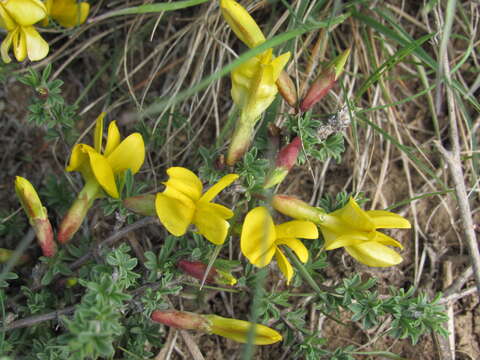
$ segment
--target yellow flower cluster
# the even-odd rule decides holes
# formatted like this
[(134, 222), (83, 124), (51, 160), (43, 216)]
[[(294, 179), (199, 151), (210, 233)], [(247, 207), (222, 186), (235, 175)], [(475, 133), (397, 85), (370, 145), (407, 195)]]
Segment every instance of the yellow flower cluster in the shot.
[(86, 20), (89, 10), (89, 4), (85, 2), (78, 3), (74, 0), (47, 0), (43, 2), (39, 0), (2, 0), (0, 3), (0, 26), (6, 30), (7, 34), (1, 45), (1, 52), (2, 60), (8, 64), (11, 60), (9, 52), (12, 47), (15, 58), (19, 61), (23, 61), (28, 57), (32, 61), (37, 61), (47, 57), (49, 50), (49, 45), (42, 37), (37, 30), (34, 25), (41, 21), (42, 26), (47, 26), (49, 17), (62, 26), (68, 28), (81, 24)]

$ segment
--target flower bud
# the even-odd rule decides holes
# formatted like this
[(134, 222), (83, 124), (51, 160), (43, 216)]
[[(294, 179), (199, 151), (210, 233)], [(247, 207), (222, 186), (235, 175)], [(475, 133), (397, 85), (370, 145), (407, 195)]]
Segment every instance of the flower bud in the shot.
[(351, 49), (347, 49), (327, 66), (314, 81), (300, 105), (300, 110), (304, 112), (310, 109), (328, 93), (343, 72), (345, 64)]
[(32, 185), (27, 179), (17, 176), (15, 182), (15, 190), (22, 206), (29, 219), (30, 224), (33, 228), (36, 234), (39, 245), (42, 249), (43, 255), (49, 257), (55, 255), (57, 247), (53, 237), (53, 231), (47, 215), (47, 210), (43, 206), (39, 197), (36, 191)]
[[(0, 249), (0, 264), (6, 263), (12, 257), (15, 252), (15, 251), (7, 249), (1, 248)], [(29, 256), (27, 255), (23, 255), (17, 260), (16, 264), (19, 265), (23, 264), (29, 261)]]
[(277, 87), (279, 92), (284, 99), (291, 107), (295, 107), (297, 103), (298, 99), (296, 88), (294, 82), (285, 70), (282, 70), (279, 77), (276, 82)]
[(269, 188), (274, 186), (282, 182), (290, 170), (296, 163), (297, 158), (302, 146), (301, 138), (297, 136), (287, 145), (279, 151), (276, 161), (275, 165), (275, 169), (270, 173), (265, 182), (264, 188)]
[(124, 199), (123, 204), (126, 208), (138, 214), (146, 216), (156, 216), (155, 201), (155, 194), (145, 194), (143, 195), (134, 196)]
[(326, 213), (319, 208), (314, 207), (303, 201), (297, 198), (285, 195), (275, 195), (272, 199), (272, 204), (273, 208), (283, 214), (298, 220), (306, 220), (311, 221), (317, 224), (323, 223)]
[[(177, 264), (179, 268), (189, 275), (201, 281), (204, 279), (207, 268), (209, 266), (199, 261), (190, 261), (181, 259)], [(205, 279), (206, 284), (230, 285), (234, 285), (237, 281), (230, 273), (219, 270), (212, 266), (208, 274)]]
[(172, 310), (160, 311), (162, 310), (154, 310), (151, 315), (151, 319), (156, 322), (179, 329), (190, 330), (196, 330), (214, 334), (228, 338), (241, 343), (247, 343), (249, 332), (252, 326), (255, 326), (255, 335), (252, 342), (257, 345), (267, 345), (275, 343), (282, 340), (282, 335), (276, 331), (264, 325), (256, 324), (246, 321), (221, 317), (213, 314), (205, 315), (200, 315), (195, 313)]

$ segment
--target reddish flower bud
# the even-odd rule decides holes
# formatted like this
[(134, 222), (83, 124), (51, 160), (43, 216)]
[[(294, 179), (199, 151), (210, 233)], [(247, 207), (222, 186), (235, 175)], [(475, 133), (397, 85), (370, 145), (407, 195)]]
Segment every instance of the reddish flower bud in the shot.
[[(204, 279), (207, 269), (208, 265), (203, 263), (199, 261), (190, 261), (182, 259), (176, 264), (179, 268), (189, 275), (201, 281)], [(234, 285), (237, 281), (232, 275), (226, 272), (219, 270), (212, 266), (205, 280), (206, 284), (232, 285)]]
[(291, 107), (295, 107), (297, 103), (298, 99), (297, 93), (295, 85), (293, 81), (284, 69), (280, 74), (280, 75), (276, 82), (277, 87), (281, 95), (284, 99)]
[(275, 169), (270, 173), (265, 182), (264, 188), (269, 188), (274, 186), (282, 182), (290, 170), (296, 163), (298, 155), (302, 147), (302, 143), (300, 137), (297, 136), (287, 145), (279, 151), (275, 164)]
[(133, 196), (123, 200), (123, 205), (128, 209), (138, 214), (146, 216), (156, 216), (155, 201), (155, 194), (145, 194), (143, 195)]
[(189, 330), (198, 330), (208, 332), (210, 332), (210, 322), (202, 316), (194, 313), (189, 312), (185, 312), (174, 310), (167, 310), (163, 311), (159, 310), (154, 310), (151, 315), (151, 320), (172, 327), (180, 329)]

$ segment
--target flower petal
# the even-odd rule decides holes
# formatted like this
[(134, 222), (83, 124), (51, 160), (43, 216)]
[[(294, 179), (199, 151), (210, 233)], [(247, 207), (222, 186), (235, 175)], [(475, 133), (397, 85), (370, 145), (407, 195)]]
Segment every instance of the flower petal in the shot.
[(325, 250), (333, 250), (342, 247), (347, 246), (351, 246), (367, 241), (374, 241), (376, 237), (376, 232), (361, 232), (347, 228), (340, 233), (334, 232), (327, 228), (321, 227), (321, 231), (325, 241)]
[(55, 21), (63, 27), (70, 28), (78, 25), (84, 23), (88, 15), (90, 7), (89, 3), (85, 2), (78, 3), (74, 0), (56, 0), (53, 5), (51, 9), (50, 14)]
[(90, 166), (97, 181), (106, 192), (110, 196), (114, 198), (119, 198), (119, 194), (115, 180), (114, 172), (107, 158), (93, 150), (87, 152), (90, 160)]
[[(230, 209), (222, 205), (214, 203), (208, 203), (208, 206), (216, 212), (216, 214), (224, 219), (229, 219), (233, 217), (234, 216), (234, 212)], [(202, 207), (203, 205), (204, 204), (198, 203), (197, 204), (198, 207)]]
[(236, 36), (249, 47), (251, 48), (265, 42), (265, 37), (255, 21), (250, 15), (246, 9), (236, 2), (232, 0), (221, 0), (220, 5), (223, 16), (232, 29)]
[(237, 179), (238, 179), (239, 175), (235, 174), (228, 174), (224, 176), (218, 181), (218, 182), (211, 187), (201, 196), (200, 201), (205, 202), (209, 202), (213, 200), (223, 189), (227, 187), (231, 184)]
[(26, 26), (20, 28), (26, 40), (26, 49), (28, 54), (28, 58), (32, 61), (36, 61), (40, 60), (44, 58), (48, 55), (49, 49), (49, 44), (42, 37), (36, 29), (32, 26)]
[(155, 208), (160, 221), (170, 233), (176, 236), (181, 236), (185, 234), (188, 227), (191, 223), (195, 212), (195, 206), (193, 202), (188, 199), (184, 202), (161, 193), (156, 194)]
[(103, 132), (104, 118), (106, 114), (106, 112), (102, 112), (97, 118), (94, 133), (94, 149), (99, 153), (101, 153), (102, 149)]
[(133, 174), (137, 173), (143, 164), (145, 157), (145, 147), (143, 139), (140, 133), (133, 133), (123, 140), (107, 157), (109, 163), (114, 173), (120, 173), (128, 169), (130, 169)]
[(111, 121), (109, 125), (107, 135), (107, 140), (105, 148), (104, 155), (106, 156), (110, 155), (115, 148), (120, 144), (121, 138), (120, 133), (115, 121)]
[(405, 218), (397, 214), (388, 211), (378, 210), (371, 210), (366, 212), (374, 224), (375, 228), (411, 228), (410, 222)]
[(342, 208), (328, 215), (335, 216), (350, 227), (357, 230), (365, 231), (369, 232), (375, 229), (374, 225), (365, 211), (359, 207), (359, 206), (352, 196), (346, 205)]
[(275, 82), (279, 78), (280, 74), (288, 62), (290, 58), (290, 52), (286, 52), (275, 58), (271, 63), (273, 70), (273, 78)]
[(358, 261), (368, 266), (375, 267), (386, 267), (396, 265), (403, 261), (403, 258), (398, 253), (386, 246), (374, 241), (367, 242), (363, 242), (357, 245), (345, 247), (345, 250), (353, 257)]
[(191, 171), (185, 168), (181, 167), (172, 167), (166, 170), (169, 178), (165, 185), (167, 189), (170, 187), (174, 188), (187, 196), (192, 200), (196, 202), (200, 199), (203, 188), (202, 184), (199, 178)]
[(11, 31), (17, 27), (18, 25), (5, 9), (4, 7), (0, 5), (0, 26), (8, 31)]
[(375, 241), (379, 243), (384, 245), (388, 245), (400, 248), (401, 249), (403, 249), (403, 245), (394, 239), (382, 233), (377, 231), (376, 234)]
[(13, 50), (15, 57), (18, 61), (24, 61), (27, 56), (27, 48), (26, 37), (21, 27), (17, 27), (13, 32)]
[(82, 167), (89, 162), (89, 158), (87, 152), (91, 150), (93, 151), (95, 150), (88, 145), (84, 144), (77, 144), (73, 147), (68, 166), (66, 167), (66, 171), (70, 172), (75, 171), (81, 171)]
[(275, 255), (277, 262), (278, 266), (280, 270), (284, 275), (287, 279), (287, 286), (290, 282), (293, 276), (294, 272), (293, 268), (288, 260), (281, 250), (280, 251), (277, 247), (275, 251)]
[(18, 28), (17, 30), (11, 31), (8, 32), (6, 37), (5, 38), (2, 42), (1, 47), (1, 54), (2, 60), (6, 63), (10, 63), (11, 61), (9, 54), (8, 54), (12, 45), (13, 39), (15, 35), (15, 31), (19, 32), (18, 31)]
[(275, 252), (275, 248), (274, 244), (275, 238), (275, 227), (272, 218), (265, 207), (256, 207), (249, 212), (245, 218), (243, 225), (241, 236), (241, 250), (245, 257), (253, 264), (259, 267), (263, 267), (270, 262)]
[(214, 204), (206, 204), (197, 208), (192, 222), (197, 226), (198, 232), (204, 236), (208, 240), (214, 244), (219, 245), (223, 244), (227, 236), (230, 225), (223, 217), (219, 215), (214, 206), (208, 206)]
[(284, 238), (294, 238), (317, 239), (319, 235), (317, 226), (313, 222), (300, 220), (293, 220), (275, 226), (276, 235), (277, 239)]
[(36, 23), (41, 20), (47, 15), (45, 5), (39, 0), (17, 0), (13, 1), (12, 0), (8, 1), (2, 1), (2, 5), (8, 12), (15, 22), (22, 26), (30, 26)]
[(298, 239), (294, 238), (281, 238), (283, 239), (278, 239), (274, 242), (276, 246), (281, 245), (285, 245), (292, 249), (296, 254), (300, 261), (304, 263), (308, 260), (309, 254), (307, 249), (303, 243)]

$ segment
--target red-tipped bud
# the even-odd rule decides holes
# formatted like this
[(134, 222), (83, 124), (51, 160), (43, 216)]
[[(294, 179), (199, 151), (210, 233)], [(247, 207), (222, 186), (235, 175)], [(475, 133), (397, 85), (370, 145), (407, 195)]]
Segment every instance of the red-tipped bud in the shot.
[(145, 195), (140, 195), (127, 198), (123, 201), (123, 205), (128, 209), (138, 214), (146, 216), (156, 216), (155, 199), (155, 194), (143, 194)]
[(300, 110), (304, 112), (310, 109), (328, 93), (343, 72), (345, 64), (351, 49), (347, 49), (330, 63), (320, 74), (315, 80), (307, 92), (305, 97), (300, 104)]
[[(204, 279), (207, 269), (208, 265), (205, 264), (199, 261), (180, 260), (177, 264), (179, 268), (189, 275), (201, 281)], [(232, 275), (226, 272), (219, 270), (212, 266), (208, 274), (205, 279), (206, 284), (230, 285), (234, 285), (237, 281)]]
[(285, 70), (282, 70), (279, 77), (276, 82), (277, 87), (281, 95), (284, 99), (291, 107), (295, 107), (297, 103), (298, 99), (297, 92), (295, 85), (293, 81)]
[(287, 145), (279, 151), (275, 164), (275, 169), (270, 173), (265, 182), (264, 188), (269, 188), (278, 184), (282, 182), (290, 170), (296, 163), (299, 153), (302, 147), (302, 143), (300, 137), (297, 136)]
[(163, 311), (159, 310), (154, 310), (151, 315), (151, 320), (172, 327), (180, 329), (189, 330), (198, 330), (208, 332), (210, 332), (210, 328), (211, 326), (210, 322), (201, 315), (189, 312), (185, 312), (173, 310), (167, 310)]
[(32, 184), (27, 179), (17, 176), (15, 182), (15, 187), (16, 193), (25, 212), (29, 220), (30, 224), (33, 228), (36, 234), (38, 242), (42, 250), (44, 256), (50, 257), (56, 254), (57, 248), (55, 241), (54, 242), (53, 230), (47, 215), (47, 210), (43, 206), (37, 193)]
[(297, 198), (285, 195), (275, 195), (272, 199), (272, 204), (273, 208), (283, 214), (298, 220), (307, 220), (319, 224), (323, 222), (325, 216), (325, 212), (319, 208), (314, 207), (303, 201)]

